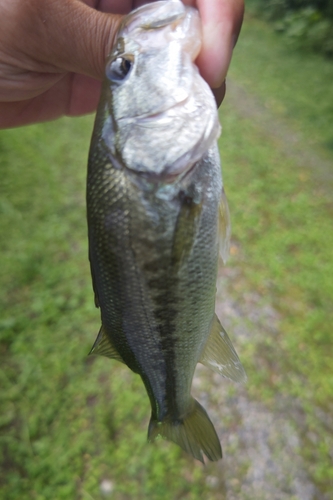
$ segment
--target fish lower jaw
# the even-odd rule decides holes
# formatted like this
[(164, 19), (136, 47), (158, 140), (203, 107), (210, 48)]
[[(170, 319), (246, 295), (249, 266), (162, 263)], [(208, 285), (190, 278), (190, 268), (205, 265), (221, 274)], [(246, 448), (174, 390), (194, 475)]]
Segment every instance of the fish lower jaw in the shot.
[(169, 112), (171, 112), (177, 108), (177, 107), (186, 105), (189, 101), (190, 98), (188, 94), (186, 97), (178, 101), (173, 105), (163, 109), (157, 111), (153, 113), (148, 113), (139, 115), (135, 115), (127, 117), (121, 117), (117, 119), (118, 124), (129, 125), (127, 124), (135, 123), (144, 126), (150, 126), (155, 125), (158, 121), (160, 124), (164, 120), (170, 120), (170, 117), (167, 116)]

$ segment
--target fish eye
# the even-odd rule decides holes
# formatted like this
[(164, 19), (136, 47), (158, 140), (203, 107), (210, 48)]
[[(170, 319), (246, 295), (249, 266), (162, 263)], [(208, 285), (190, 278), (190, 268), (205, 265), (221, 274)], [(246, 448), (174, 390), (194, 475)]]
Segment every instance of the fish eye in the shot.
[(108, 67), (106, 71), (106, 76), (112, 81), (118, 82), (124, 80), (130, 71), (134, 62), (128, 58), (122, 57), (118, 57), (112, 61)]

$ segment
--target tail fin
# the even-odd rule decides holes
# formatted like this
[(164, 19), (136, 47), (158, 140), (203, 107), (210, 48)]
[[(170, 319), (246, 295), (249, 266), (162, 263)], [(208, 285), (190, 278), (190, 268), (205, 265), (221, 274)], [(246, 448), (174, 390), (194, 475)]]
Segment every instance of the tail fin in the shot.
[(148, 430), (148, 440), (153, 441), (159, 435), (179, 445), (182, 449), (191, 454), (197, 459), (204, 463), (202, 452), (212, 461), (216, 461), (222, 458), (222, 451), (219, 439), (214, 427), (205, 410), (197, 401), (193, 399), (192, 411), (183, 419), (175, 421), (167, 419), (161, 422), (159, 422), (151, 418)]

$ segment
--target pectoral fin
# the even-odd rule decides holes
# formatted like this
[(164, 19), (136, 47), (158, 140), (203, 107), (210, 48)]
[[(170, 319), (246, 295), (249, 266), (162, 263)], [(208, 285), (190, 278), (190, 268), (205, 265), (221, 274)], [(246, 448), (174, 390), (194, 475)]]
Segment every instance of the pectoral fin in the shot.
[(232, 344), (228, 336), (216, 315), (215, 314), (212, 324), (210, 335), (201, 357), (200, 362), (222, 376), (237, 382), (245, 382), (247, 378), (244, 369)]
[(102, 325), (94, 344), (89, 354), (90, 356), (91, 354), (105, 356), (109, 358), (119, 360), (117, 361), (123, 362), (122, 358), (118, 352), (112, 344)]
[(177, 221), (174, 232), (172, 252), (172, 259), (174, 267), (181, 268), (183, 264), (187, 262), (188, 258), (191, 253), (201, 215), (202, 207), (201, 203), (196, 203), (193, 198), (182, 193), (181, 200), (181, 208), (179, 212)]
[(229, 255), (230, 245), (231, 226), (230, 221), (230, 216), (227, 199), (223, 188), (222, 190), (221, 197), (219, 207), (219, 249), (221, 257), (225, 265)]

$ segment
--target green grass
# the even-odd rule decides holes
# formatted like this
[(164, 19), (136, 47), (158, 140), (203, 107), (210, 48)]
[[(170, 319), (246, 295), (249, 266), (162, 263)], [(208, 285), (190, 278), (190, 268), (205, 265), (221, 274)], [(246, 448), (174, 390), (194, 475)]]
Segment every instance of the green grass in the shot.
[[(329, 418), (332, 412), (333, 377), (332, 366), (333, 344), (331, 328), (333, 320), (333, 233), (332, 229), (333, 207), (332, 187), (333, 155), (328, 145), (333, 136), (333, 64), (319, 57), (307, 56), (298, 52), (290, 53), (284, 41), (256, 19), (247, 19), (243, 35), (237, 47), (230, 75), (231, 79), (241, 85), (258, 103), (257, 114), (249, 118), (245, 101), (237, 104), (227, 99), (221, 113), (224, 129), (220, 149), (224, 160), (224, 176), (232, 216), (234, 241), (240, 249), (240, 256), (231, 259), (231, 266), (237, 266), (242, 272), (234, 284), (234, 290), (239, 300), (253, 289), (260, 295), (262, 302), (271, 304), (279, 311), (281, 318), (278, 335), (263, 332), (259, 343), (247, 346), (250, 358), (246, 360), (250, 382), (248, 387), (250, 395), (268, 403), (278, 395), (291, 396), (299, 400), (306, 415), (306, 433), (315, 433), (320, 444), (319, 449), (305, 439), (303, 453), (311, 465), (310, 472), (326, 491), (331, 491), (333, 484), (332, 461), (329, 450), (333, 443), (333, 439), (328, 422), (322, 422), (318, 417), (318, 409), (324, 410)], [(290, 153), (290, 146), (285, 141), (285, 126), (290, 133), (298, 135), (298, 146), (304, 154), (299, 158)], [(312, 170), (307, 162), (307, 153), (316, 155), (318, 163)], [(282, 134), (277, 133), (276, 124), (284, 129)]]
[[(283, 314), (284, 325), (290, 333), (290, 339), (285, 332), (280, 341), (286, 347), (295, 350), (297, 346), (302, 346), (292, 361), (300, 372), (306, 373), (315, 389), (316, 400), (323, 405), (328, 398), (329, 391), (333, 392), (333, 377), (329, 366), (332, 344), (331, 332), (333, 287), (333, 268), (332, 249), (333, 245), (332, 218), (333, 213), (332, 176), (324, 184), (318, 181), (316, 169), (311, 170), (305, 157), (300, 167), (279, 135), (267, 126), (267, 115), (264, 122), (260, 123), (260, 112), (256, 119), (249, 118), (239, 105), (236, 110), (227, 100), (222, 115), (224, 133), (221, 142), (221, 151), (225, 166), (224, 176), (233, 216), (233, 234), (243, 248), (244, 272), (248, 280), (264, 295), (269, 295)], [(288, 124), (290, 133), (297, 129), (305, 153), (314, 151), (318, 159), (318, 170), (330, 162), (329, 175), (333, 170), (333, 154), (322, 149), (323, 141), (333, 136), (333, 64), (329, 65), (324, 59), (305, 56), (299, 53), (288, 54), (284, 45), (278, 43), (280, 39), (268, 31), (264, 24), (250, 18), (245, 24), (244, 35), (237, 48), (230, 75), (265, 104), (269, 98), (278, 105), (269, 109), (272, 122), (283, 117), (283, 124)], [(268, 53), (278, 71), (272, 71), (273, 63), (267, 68)], [(268, 39), (258, 45), (258, 31)], [(316, 87), (316, 98), (308, 91)], [(281, 81), (289, 92), (281, 91)], [(292, 110), (289, 121), (285, 110)], [(306, 82), (306, 86), (300, 87), (300, 81)]]
[[(176, 498), (186, 498), (190, 490), (192, 498), (200, 498), (205, 489), (202, 469), (188, 461), (188, 467), (179, 449), (169, 444), (146, 445), (146, 433), (150, 413), (148, 399), (139, 378), (117, 364), (106, 360), (87, 356), (99, 327), (98, 313), (93, 304), (87, 253), (85, 209), (85, 186), (86, 162), (92, 123), (92, 117), (79, 120), (65, 120), (45, 125), (1, 132), (1, 176), (4, 181), (1, 187), (1, 253), (2, 257), (1, 278), (2, 287), (0, 324), (1, 388), (1, 429), (0, 463), (1, 499), (100, 499), (99, 486), (101, 479), (111, 480), (115, 486), (114, 498), (169, 498), (170, 491), (174, 491)], [(184, 479), (183, 469), (193, 476), (192, 482)]]
[[(161, 441), (153, 445), (145, 443), (150, 405), (140, 379), (118, 363), (105, 359), (87, 356), (99, 326), (99, 312), (94, 308), (87, 254), (85, 207), (86, 162), (93, 117), (80, 119), (65, 119), (49, 124), (0, 132), (0, 247), (1, 251), (0, 342), (0, 499), (65, 500), (97, 500), (103, 498), (98, 486), (104, 478), (113, 482), (113, 499), (222, 499), (221, 493), (210, 488), (206, 480), (208, 471), (183, 454), (177, 446)], [(224, 166), (224, 177), (232, 215), (234, 244), (239, 248), (228, 264), (241, 270), (230, 291), (240, 302), (247, 292), (256, 291), (263, 303), (272, 304), (281, 314), (280, 328), (274, 338), (269, 333), (242, 345), (241, 355), (249, 375), (248, 389), (250, 396), (269, 405), (278, 394), (298, 398), (306, 415), (307, 430), (317, 433), (319, 442), (316, 446), (304, 440), (303, 453), (313, 477), (323, 490), (331, 491), (333, 482), (329, 448), (332, 438), (318, 416), (318, 408), (327, 410), (333, 392), (332, 365), (332, 249), (333, 245), (331, 185), (321, 185), (306, 164), (301, 168), (285, 150), (283, 142), (259, 122), (248, 117), (226, 99), (221, 114), (224, 132), (220, 143)], [(305, 149), (310, 147), (333, 162), (333, 155), (328, 145), (333, 138), (332, 97), (333, 68), (322, 59), (289, 52), (281, 39), (270, 33), (262, 23), (248, 19), (233, 62), (231, 78), (246, 88), (275, 117), (299, 133)]]
[(309, 145), (316, 147), (320, 147), (323, 154), (329, 154), (328, 158), (332, 161), (333, 141), (333, 66), (332, 61), (320, 56), (291, 49), (286, 39), (274, 32), (272, 27), (259, 20), (251, 17), (247, 17), (243, 26), (240, 40), (236, 47), (234, 59), (230, 75), (245, 87), (249, 92), (258, 97), (261, 103), (277, 118), (286, 120), (296, 131), (300, 131)]

